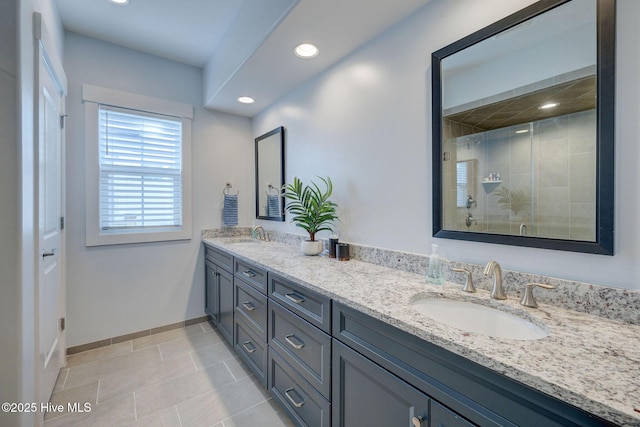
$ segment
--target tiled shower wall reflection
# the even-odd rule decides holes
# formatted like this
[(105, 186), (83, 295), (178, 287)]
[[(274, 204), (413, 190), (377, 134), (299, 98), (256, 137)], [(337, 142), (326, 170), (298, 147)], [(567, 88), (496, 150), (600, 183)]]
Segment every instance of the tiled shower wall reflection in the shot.
[[(596, 131), (596, 110), (580, 112), (496, 130), (487, 131), (445, 120), (445, 145), (443, 151), (449, 158), (443, 162), (444, 202), (445, 206), (444, 225), (446, 229), (507, 234), (522, 234), (543, 237), (595, 241)], [(457, 162), (466, 162), (473, 174), (463, 177), (457, 177)], [(477, 202), (469, 209), (461, 202), (469, 194)], [(469, 212), (475, 220), (468, 228), (465, 222)], [(500, 175), (500, 180), (487, 182), (491, 174)], [(457, 184), (466, 179), (467, 186)], [(464, 196), (457, 192), (468, 192)]]

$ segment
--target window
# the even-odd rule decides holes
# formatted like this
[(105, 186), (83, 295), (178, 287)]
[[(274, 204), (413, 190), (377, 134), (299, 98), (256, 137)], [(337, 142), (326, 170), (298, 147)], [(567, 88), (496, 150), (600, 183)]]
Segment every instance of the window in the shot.
[(190, 155), (190, 127), (192, 107), (171, 102), (84, 85), (83, 96), (85, 103), (87, 150), (87, 202), (86, 217), (87, 223), (86, 246), (185, 239), (191, 238)]

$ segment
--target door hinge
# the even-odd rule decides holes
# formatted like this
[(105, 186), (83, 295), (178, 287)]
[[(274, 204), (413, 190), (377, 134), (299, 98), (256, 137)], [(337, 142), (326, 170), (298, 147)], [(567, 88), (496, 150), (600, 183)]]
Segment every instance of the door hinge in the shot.
[(60, 115), (60, 128), (63, 129), (64, 129), (65, 119), (68, 115), (64, 114), (65, 115)]
[(65, 318), (61, 318), (60, 321), (60, 331), (64, 331), (66, 326), (66, 323)]
[(64, 216), (61, 216), (60, 219), (60, 229), (63, 230), (64, 230), (65, 226), (65, 220)]

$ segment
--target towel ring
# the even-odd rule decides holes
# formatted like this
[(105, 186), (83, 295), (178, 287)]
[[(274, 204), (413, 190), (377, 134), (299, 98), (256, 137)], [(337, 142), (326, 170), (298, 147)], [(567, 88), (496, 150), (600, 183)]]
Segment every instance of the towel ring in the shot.
[[(229, 195), (230, 191), (230, 190), (232, 187), (231, 183), (227, 183), (223, 191), (224, 196), (225, 195)], [(236, 194), (237, 196), (239, 193), (239, 189)]]
[[(280, 193), (280, 192), (276, 187), (271, 184), (268, 185), (268, 190), (264, 192), (268, 195), (279, 195)], [(275, 193), (273, 192), (274, 190), (275, 192)]]

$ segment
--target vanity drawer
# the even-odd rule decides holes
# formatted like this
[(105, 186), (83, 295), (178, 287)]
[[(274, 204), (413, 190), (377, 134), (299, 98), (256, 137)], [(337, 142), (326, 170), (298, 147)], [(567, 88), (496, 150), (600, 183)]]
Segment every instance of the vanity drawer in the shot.
[(269, 352), (269, 390), (274, 398), (285, 410), (297, 425), (326, 427), (330, 426), (331, 410), (331, 404), (310, 385), (272, 348)]
[(269, 301), (269, 343), (271, 347), (276, 349), (298, 373), (325, 397), (330, 399), (331, 377), (331, 337), (275, 302)]
[(267, 344), (257, 336), (247, 324), (238, 316), (235, 322), (234, 333), (234, 347), (240, 356), (248, 366), (255, 374), (258, 380), (266, 387), (267, 385), (267, 357), (268, 353), (267, 348)]
[(205, 255), (206, 259), (210, 260), (229, 272), (233, 272), (233, 256), (230, 254), (215, 248), (205, 245)]
[(236, 278), (234, 281), (234, 291), (235, 311), (238, 316), (242, 316), (253, 329), (256, 333), (263, 341), (267, 342), (267, 320), (268, 316), (267, 303), (267, 297), (256, 290), (243, 280)]
[(253, 287), (262, 293), (266, 295), (267, 287), (267, 271), (256, 266), (249, 262), (237, 259), (235, 259), (234, 270), (234, 276), (240, 278)]
[(269, 296), (293, 312), (325, 332), (330, 334), (331, 328), (331, 309), (330, 298), (326, 297), (272, 273), (269, 273)]

